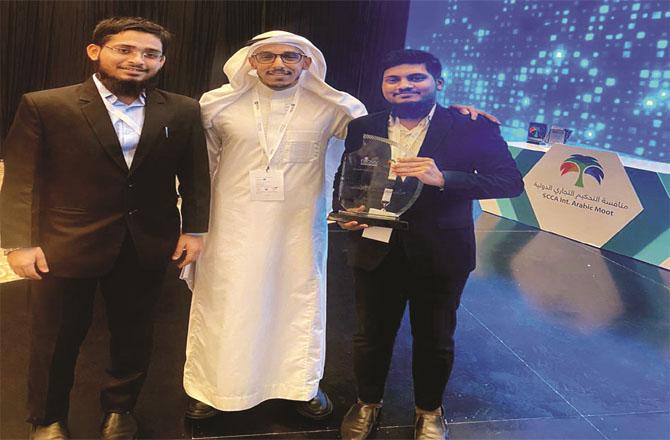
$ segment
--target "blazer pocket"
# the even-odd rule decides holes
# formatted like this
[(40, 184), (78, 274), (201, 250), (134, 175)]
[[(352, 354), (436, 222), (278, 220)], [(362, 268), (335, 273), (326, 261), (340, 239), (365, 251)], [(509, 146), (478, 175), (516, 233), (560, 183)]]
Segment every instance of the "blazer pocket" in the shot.
[(46, 209), (49, 211), (58, 212), (62, 213), (71, 214), (87, 214), (89, 211), (82, 208), (74, 207), (51, 207)]

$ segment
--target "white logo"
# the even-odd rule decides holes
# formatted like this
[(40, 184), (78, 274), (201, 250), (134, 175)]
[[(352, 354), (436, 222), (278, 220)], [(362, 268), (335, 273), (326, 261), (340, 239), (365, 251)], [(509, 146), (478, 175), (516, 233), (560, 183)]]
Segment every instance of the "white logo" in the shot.
[(363, 166), (376, 167), (378, 166), (378, 159), (370, 159), (370, 158), (366, 156), (361, 159), (360, 164), (361, 165)]

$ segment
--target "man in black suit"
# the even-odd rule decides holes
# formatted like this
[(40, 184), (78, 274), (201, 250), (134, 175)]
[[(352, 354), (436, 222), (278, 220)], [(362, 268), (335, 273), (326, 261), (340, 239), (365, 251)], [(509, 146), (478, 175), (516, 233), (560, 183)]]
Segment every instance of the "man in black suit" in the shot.
[[(407, 302), (409, 302), (413, 342), (413, 372), (416, 410), (415, 439), (445, 439), (448, 434), (442, 406), (442, 397), (453, 365), (456, 313), (467, 278), (475, 266), (475, 242), (471, 200), (518, 196), (523, 190), (522, 178), (496, 125), (482, 117), (473, 121), (456, 111), (436, 105), (436, 91), (443, 88), (440, 61), (425, 51), (401, 50), (389, 53), (383, 62), (382, 92), (392, 110), (364, 116), (349, 122), (345, 153), (360, 147), (364, 134), (387, 137), (411, 151), (410, 157), (399, 160), (391, 167), (396, 176), (414, 176), (425, 184), (416, 203), (400, 218), (410, 223), (409, 231), (394, 230), (388, 243), (365, 238), (360, 231), (368, 226), (354, 221), (339, 225), (351, 231), (348, 259), (354, 273), (358, 329), (354, 339), (354, 365), (358, 391), (358, 399), (345, 416), (341, 427), (342, 439), (365, 439), (377, 424), (395, 337)], [(336, 177), (334, 201), (338, 200), (339, 172)]]
[[(111, 339), (109, 376), (101, 392), (101, 403), (105, 416), (102, 427), (102, 438), (134, 438), (138, 428), (132, 412), (147, 371), (152, 346), (153, 310), (169, 260), (179, 260), (180, 267), (196, 259), (203, 243), (199, 234), (207, 232), (209, 209), (209, 179), (206, 149), (198, 104), (195, 100), (153, 88), (153, 81), (163, 65), (170, 35), (164, 28), (143, 18), (120, 17), (101, 21), (96, 27), (86, 53), (96, 66), (95, 76), (78, 85), (24, 94), (4, 145), (6, 171), (1, 196), (1, 239), (11, 267), (18, 275), (29, 278), (30, 328), (31, 341), (28, 386), (28, 404), (32, 438), (68, 438), (66, 422), (77, 354), (91, 322), (95, 291), (99, 286), (105, 301)], [(175, 176), (179, 181), (182, 215), (178, 212)]]

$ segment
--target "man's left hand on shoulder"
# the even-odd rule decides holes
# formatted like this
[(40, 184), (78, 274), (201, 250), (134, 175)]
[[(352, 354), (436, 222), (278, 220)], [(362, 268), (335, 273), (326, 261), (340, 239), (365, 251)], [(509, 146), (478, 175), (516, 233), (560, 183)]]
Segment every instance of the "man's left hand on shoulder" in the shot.
[(470, 115), (471, 120), (476, 120), (479, 115), (484, 117), (494, 123), (500, 125), (499, 120), (494, 116), (476, 108), (472, 106), (468, 106), (459, 104), (452, 104), (449, 108), (454, 108), (464, 115)]
[(181, 259), (178, 265), (180, 269), (193, 262), (196, 261), (203, 247), (203, 236), (197, 235), (181, 234), (172, 257), (174, 261)]
[(443, 174), (437, 167), (433, 159), (426, 157), (412, 157), (410, 158), (400, 158), (396, 163), (392, 164), (391, 169), (394, 174), (401, 177), (416, 177), (426, 185), (436, 186), (443, 189), (445, 183)]

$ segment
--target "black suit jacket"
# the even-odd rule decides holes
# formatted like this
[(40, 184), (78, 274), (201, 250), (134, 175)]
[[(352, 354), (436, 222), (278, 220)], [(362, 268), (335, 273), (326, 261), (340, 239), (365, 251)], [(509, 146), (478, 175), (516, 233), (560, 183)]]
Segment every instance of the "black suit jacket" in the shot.
[[(471, 200), (518, 196), (523, 190), (522, 178), (496, 125), (481, 117), (474, 121), (456, 111), (437, 106), (418, 156), (432, 158), (445, 177), (444, 192), (437, 187), (425, 185), (417, 201), (401, 218), (409, 222), (410, 231), (393, 231), (392, 241), (400, 241), (416, 272), (431, 277), (437, 273), (466, 274), (475, 268), (475, 242)], [(351, 238), (348, 253), (349, 264), (366, 270), (372, 270), (378, 266), (390, 250), (391, 245), (361, 237), (361, 232), (348, 234)], [(363, 134), (370, 134), (388, 138), (388, 124), (389, 112), (385, 111), (357, 118), (349, 123), (344, 154), (361, 146)], [(333, 199), (335, 210), (340, 209), (337, 203), (341, 166), (335, 178)]]
[[(206, 148), (198, 103), (193, 99), (159, 90), (148, 91), (146, 99), (145, 119), (139, 143), (130, 170), (126, 165), (119, 142), (106, 109), (93, 80), (67, 87), (30, 93), (23, 96), (3, 147), (5, 158), (5, 175), (0, 201), (0, 235), (3, 248), (41, 246), (53, 275), (65, 277), (91, 277), (103, 274), (111, 269), (128, 230), (142, 263), (148, 267), (167, 265), (180, 231), (198, 233), (207, 231), (209, 211), (209, 179)], [(179, 192), (182, 197), (182, 224), (176, 205), (177, 199), (175, 176), (180, 180)]]

